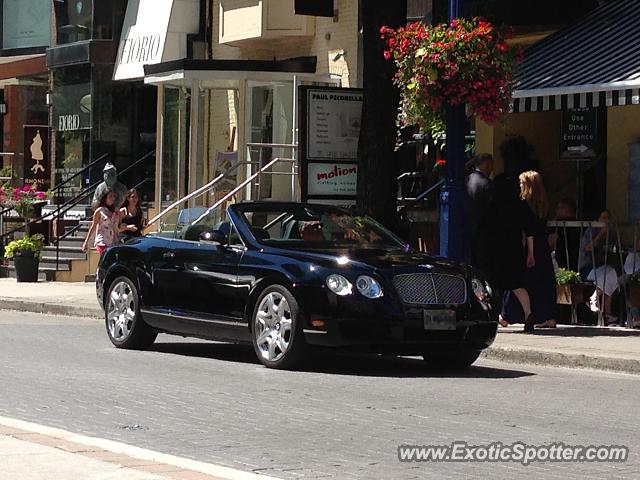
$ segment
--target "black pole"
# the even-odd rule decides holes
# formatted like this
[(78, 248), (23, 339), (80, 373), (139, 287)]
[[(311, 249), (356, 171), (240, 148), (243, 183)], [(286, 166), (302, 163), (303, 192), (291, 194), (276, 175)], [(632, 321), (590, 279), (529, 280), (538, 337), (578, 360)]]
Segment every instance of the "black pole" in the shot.
[[(466, 192), (464, 180), (466, 158), (465, 153), (465, 106), (463, 105), (448, 106), (446, 118), (446, 166), (445, 185), (441, 192), (440, 223), (440, 255), (453, 260), (464, 261), (468, 259), (468, 223), (466, 215)], [(449, 21), (467, 15), (467, 0), (449, 0)]]

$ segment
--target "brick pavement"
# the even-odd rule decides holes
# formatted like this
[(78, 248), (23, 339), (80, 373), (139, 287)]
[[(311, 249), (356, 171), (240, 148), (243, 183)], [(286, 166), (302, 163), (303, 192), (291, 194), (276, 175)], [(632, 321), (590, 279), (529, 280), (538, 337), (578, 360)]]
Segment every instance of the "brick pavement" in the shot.
[[(426, 370), (420, 360), (370, 357), (321, 356), (307, 372), (276, 372), (259, 366), (249, 348), (161, 336), (152, 352), (120, 351), (111, 347), (100, 323), (78, 319), (3, 314), (0, 320), (0, 385), (11, 386), (0, 391), (0, 415), (14, 417), (198, 460), (284, 478), (389, 479), (436, 478), (637, 478), (640, 417), (635, 413), (640, 392), (640, 377), (578, 370), (515, 366), (485, 361), (464, 374), (454, 375)], [(626, 464), (536, 464), (525, 468), (517, 464), (399, 464), (396, 451), (399, 444), (448, 444), (457, 439), (474, 444), (523, 441), (538, 444), (559, 441), (572, 444), (627, 444), (633, 451)]]
[[(535, 335), (521, 335), (522, 326), (513, 326), (505, 329), (501, 328), (493, 347), (485, 352), (484, 356), (491, 359), (526, 364), (549, 365), (598, 369), (640, 374), (640, 330), (630, 330), (622, 328), (579, 327), (563, 326), (555, 330), (537, 330)], [(0, 309), (8, 309), (66, 315), (74, 315), (100, 319), (103, 315), (96, 301), (94, 283), (84, 283), (39, 282), (35, 284), (19, 284), (13, 279), (0, 279)]]

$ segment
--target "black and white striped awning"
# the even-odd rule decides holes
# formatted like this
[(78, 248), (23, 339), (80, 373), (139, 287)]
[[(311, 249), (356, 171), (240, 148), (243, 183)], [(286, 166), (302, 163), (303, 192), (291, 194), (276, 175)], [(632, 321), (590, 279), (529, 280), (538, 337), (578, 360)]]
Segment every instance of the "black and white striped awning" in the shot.
[(616, 106), (640, 104), (640, 0), (610, 0), (579, 21), (534, 44), (525, 51), (525, 57), (516, 74), (517, 83), (513, 94), (513, 112), (526, 112), (569, 109), (583, 107)]

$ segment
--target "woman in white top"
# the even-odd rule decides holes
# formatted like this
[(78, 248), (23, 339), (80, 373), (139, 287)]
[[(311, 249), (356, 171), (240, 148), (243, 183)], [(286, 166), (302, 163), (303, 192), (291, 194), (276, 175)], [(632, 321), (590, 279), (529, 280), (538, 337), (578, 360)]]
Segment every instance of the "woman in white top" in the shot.
[(91, 226), (88, 232), (82, 248), (85, 253), (88, 249), (88, 242), (95, 231), (94, 247), (100, 255), (110, 246), (115, 243), (118, 237), (119, 214), (115, 209), (115, 193), (111, 188), (107, 188), (104, 193), (98, 204), (94, 213)]

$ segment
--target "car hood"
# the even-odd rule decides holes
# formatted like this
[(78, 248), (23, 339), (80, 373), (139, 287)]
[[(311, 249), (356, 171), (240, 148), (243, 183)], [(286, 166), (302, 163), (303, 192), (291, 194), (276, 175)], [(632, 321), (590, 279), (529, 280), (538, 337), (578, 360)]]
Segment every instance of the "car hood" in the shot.
[[(328, 268), (342, 267), (349, 264), (363, 268), (367, 267), (381, 271), (392, 270), (430, 271), (444, 273), (466, 273), (468, 267), (464, 264), (448, 260), (443, 258), (416, 252), (391, 251), (382, 249), (356, 249), (346, 248), (302, 250), (269, 248), (268, 253), (279, 255), (305, 262), (315, 263)], [(342, 263), (337, 260), (348, 259), (348, 263)]]

